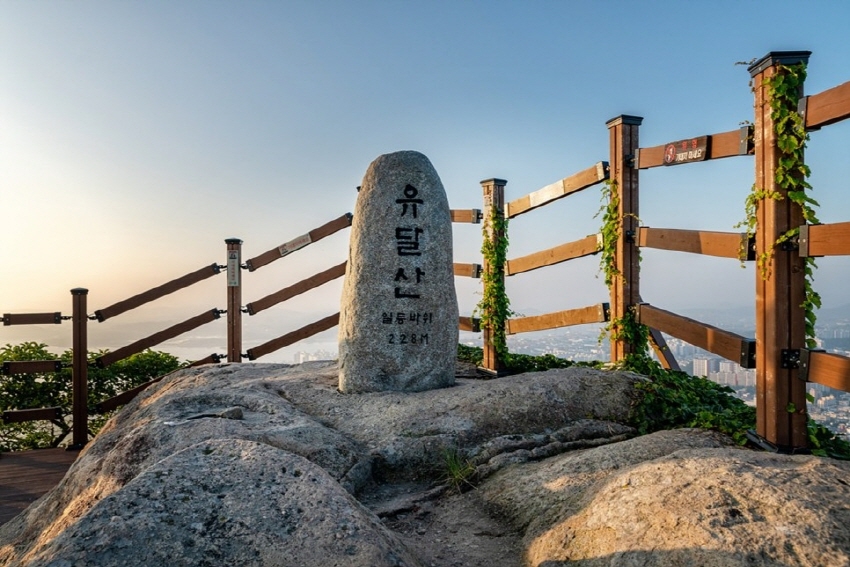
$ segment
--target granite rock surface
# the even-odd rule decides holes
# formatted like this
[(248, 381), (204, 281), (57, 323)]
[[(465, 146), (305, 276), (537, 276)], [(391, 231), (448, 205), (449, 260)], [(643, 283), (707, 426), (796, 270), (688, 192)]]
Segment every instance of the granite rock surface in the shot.
[(454, 382), (458, 332), (458, 312), (453, 265), (452, 224), (448, 201), (441, 180), (428, 158), (419, 152), (403, 151), (380, 156), (371, 163), (363, 179), (354, 213), (346, 273), (340, 307), (339, 344), (340, 362), (339, 387), (342, 392), (419, 391), (449, 386)]
[[(181, 370), (149, 389), (120, 411), (85, 449), (60, 485), (0, 529), (0, 564), (12, 566), (143, 565), (418, 565), (504, 567), (573, 565), (850, 566), (850, 463), (815, 457), (766, 454), (739, 448), (719, 434), (697, 430), (665, 431), (638, 437), (626, 423), (640, 375), (575, 368), (489, 380), (459, 378), (454, 387), (410, 393), (388, 391), (347, 396), (336, 391), (336, 362), (299, 365), (228, 364)], [(447, 473), (448, 454), (468, 469), (468, 481), (451, 482)]]

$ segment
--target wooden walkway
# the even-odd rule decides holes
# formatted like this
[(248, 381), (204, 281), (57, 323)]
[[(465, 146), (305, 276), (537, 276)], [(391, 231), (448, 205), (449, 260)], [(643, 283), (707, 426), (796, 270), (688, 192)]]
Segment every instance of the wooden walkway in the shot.
[(40, 450), (6, 453), (0, 454), (0, 525), (4, 524), (16, 516), (32, 503), (59, 483), (78, 455), (80, 451), (67, 451), (63, 449), (44, 449)]

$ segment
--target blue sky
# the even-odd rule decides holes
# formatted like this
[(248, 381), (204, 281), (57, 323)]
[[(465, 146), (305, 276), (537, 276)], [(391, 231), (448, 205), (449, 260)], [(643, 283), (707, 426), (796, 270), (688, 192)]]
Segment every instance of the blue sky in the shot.
[[(74, 2), (0, 1), (0, 248), (4, 260), (0, 282), (0, 312), (70, 310), (70, 288), (88, 287), (90, 312), (212, 262), (224, 263), (224, 238), (242, 237), (247, 259), (355, 208), (356, 188), (372, 158), (387, 152), (411, 148), (427, 154), (441, 176), (452, 208), (481, 207), (480, 179), (507, 178), (507, 199), (514, 199), (608, 158), (606, 120), (621, 114), (642, 115), (641, 146), (652, 146), (688, 137), (728, 131), (753, 118), (747, 68), (734, 64), (780, 50), (812, 50), (806, 92), (813, 94), (850, 80), (850, 4), (843, 2), (722, 2), (506, 1)], [(641, 173), (641, 220), (648, 226), (729, 231), (743, 216), (743, 202), (753, 180), (753, 159), (744, 157)], [(645, 301), (686, 314), (689, 308), (753, 305), (754, 271), (732, 261), (645, 250), (642, 288)], [(607, 299), (594, 257), (510, 279), (508, 287), (515, 308), (528, 314), (582, 306)], [(515, 220), (511, 226), (511, 258), (598, 232), (599, 191), (593, 189)], [(850, 221), (845, 168), (850, 126), (842, 123), (812, 134), (808, 157), (822, 222)], [(348, 237), (341, 233), (246, 277), (244, 299), (248, 302), (345, 259)], [(155, 330), (224, 303), (224, 278), (205, 283), (122, 317), (127, 323)], [(263, 322), (246, 321), (246, 335), (288, 330), (338, 309), (338, 281), (280, 308)], [(848, 258), (824, 258), (814, 280), (827, 306), (850, 305)], [(479, 227), (459, 224), (455, 229), (456, 261), (479, 262)], [(461, 312), (470, 312), (477, 299), (477, 281), (459, 282)], [(116, 327), (93, 330), (93, 346), (115, 346)]]

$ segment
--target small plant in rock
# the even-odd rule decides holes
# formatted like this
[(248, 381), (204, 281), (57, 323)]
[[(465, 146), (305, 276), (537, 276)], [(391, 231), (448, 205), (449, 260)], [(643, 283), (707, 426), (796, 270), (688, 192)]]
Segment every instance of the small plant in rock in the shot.
[(476, 474), (476, 469), (469, 460), (465, 458), (457, 448), (449, 448), (444, 451), (443, 457), (445, 465), (443, 479), (452, 489), (459, 493), (474, 487), (473, 481)]

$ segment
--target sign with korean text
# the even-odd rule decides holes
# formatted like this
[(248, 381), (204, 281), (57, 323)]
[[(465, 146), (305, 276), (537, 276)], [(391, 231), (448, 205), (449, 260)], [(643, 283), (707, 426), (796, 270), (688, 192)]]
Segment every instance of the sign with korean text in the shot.
[(663, 164), (666, 166), (701, 161), (708, 159), (708, 136), (702, 136), (700, 137), (673, 142), (666, 145), (664, 151)]
[(380, 157), (373, 162), (364, 178), (353, 218), (349, 258), (340, 310), (339, 342), (340, 354), (340, 389), (344, 393), (389, 390), (416, 391), (453, 384), (458, 332), (458, 315), (454, 281), (451, 215), (443, 186), (428, 159), (418, 152), (398, 152)]
[(278, 249), (281, 257), (283, 257), (289, 254), (310, 244), (312, 241), (309, 233), (307, 233), (281, 245)]

